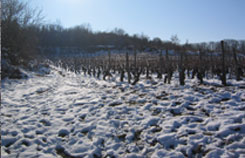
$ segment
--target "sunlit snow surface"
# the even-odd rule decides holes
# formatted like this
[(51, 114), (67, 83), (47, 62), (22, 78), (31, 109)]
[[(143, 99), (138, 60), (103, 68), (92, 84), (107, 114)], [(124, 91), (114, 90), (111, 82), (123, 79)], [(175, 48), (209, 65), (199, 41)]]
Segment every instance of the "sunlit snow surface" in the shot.
[(177, 77), (170, 86), (161, 81), (157, 83), (144, 79), (134, 86), (119, 82), (113, 78), (109, 82), (68, 72), (54, 67), (49, 75), (37, 75), (30, 73), (28, 79), (20, 80), (2, 80), (1, 105), (1, 156), (6, 158), (17, 157), (93, 157), (171, 157), (175, 158), (190, 157), (245, 157), (245, 89), (239, 87), (244, 81), (239, 82), (231, 81), (236, 86), (220, 87), (212, 85), (221, 82), (217, 80), (208, 80), (209, 85), (199, 86), (196, 80), (187, 79), (186, 86), (179, 86)]

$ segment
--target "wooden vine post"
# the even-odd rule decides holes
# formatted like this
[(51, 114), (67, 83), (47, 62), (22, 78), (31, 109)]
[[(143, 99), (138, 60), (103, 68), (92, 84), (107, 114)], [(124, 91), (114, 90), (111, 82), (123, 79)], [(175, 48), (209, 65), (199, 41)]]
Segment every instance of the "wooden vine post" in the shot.
[(225, 53), (224, 46), (224, 42), (222, 39), (221, 43), (222, 55), (222, 71), (221, 80), (223, 85), (226, 86), (227, 85), (226, 80), (226, 76), (225, 61)]
[(184, 82), (185, 78), (185, 70), (183, 64), (183, 57), (184, 53), (182, 52), (180, 52), (180, 56), (179, 67), (179, 79), (180, 85), (185, 85), (185, 80)]
[(127, 51), (126, 54), (126, 69), (128, 76), (128, 83), (131, 83), (131, 77), (129, 65), (129, 55)]

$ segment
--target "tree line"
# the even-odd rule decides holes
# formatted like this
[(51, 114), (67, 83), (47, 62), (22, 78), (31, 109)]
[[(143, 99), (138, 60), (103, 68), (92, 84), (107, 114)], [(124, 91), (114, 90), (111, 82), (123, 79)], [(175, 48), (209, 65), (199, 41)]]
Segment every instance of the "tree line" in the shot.
[[(81, 25), (69, 28), (64, 28), (58, 24), (46, 24), (42, 23), (41, 11), (37, 9), (33, 9), (28, 6), (28, 4), (17, 0), (2, 0), (2, 14), (1, 18), (2, 34), (2, 53), (8, 53), (9, 57), (14, 57), (17, 55), (24, 58), (33, 56), (37, 50), (36, 47), (77, 47), (89, 51), (94, 51), (100, 45), (111, 45), (118, 49), (121, 49), (132, 45), (139, 50), (152, 49), (187, 49), (191, 51), (198, 51), (201, 49), (211, 52), (221, 51), (221, 48), (219, 42), (212, 42), (192, 44), (188, 44), (180, 45), (177, 35), (173, 36), (170, 41), (163, 41), (157, 37), (151, 40), (146, 35), (142, 34), (128, 35), (123, 29), (117, 28), (108, 32), (96, 32), (91, 29), (89, 25)], [(236, 47), (237, 52), (245, 52), (245, 40), (226, 40), (225, 43), (231, 47)]]

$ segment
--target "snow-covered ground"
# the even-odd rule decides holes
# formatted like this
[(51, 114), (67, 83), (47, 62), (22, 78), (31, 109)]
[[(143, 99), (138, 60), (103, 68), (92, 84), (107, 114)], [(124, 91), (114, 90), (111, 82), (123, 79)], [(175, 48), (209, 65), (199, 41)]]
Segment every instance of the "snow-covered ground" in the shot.
[(1, 99), (1, 154), (2, 158), (21, 157), (38, 157), (42, 158), (61, 157), (73, 158), (80, 157), (128, 157), (132, 158), (143, 157), (170, 157), (174, 158), (191, 157), (223, 157), (228, 158), (245, 157), (245, 89), (239, 87), (244, 81), (239, 82), (231, 81), (236, 85), (225, 87), (213, 86), (221, 81), (213, 80), (205, 81), (211, 83), (204, 86), (198, 86), (197, 81), (188, 79), (185, 86), (179, 86), (177, 78), (169, 85), (144, 79), (134, 86), (114, 81), (105, 81), (68, 72), (61, 69), (58, 71), (53, 69), (49, 75), (37, 75), (29, 72), (29, 79), (17, 80), (2, 80)]

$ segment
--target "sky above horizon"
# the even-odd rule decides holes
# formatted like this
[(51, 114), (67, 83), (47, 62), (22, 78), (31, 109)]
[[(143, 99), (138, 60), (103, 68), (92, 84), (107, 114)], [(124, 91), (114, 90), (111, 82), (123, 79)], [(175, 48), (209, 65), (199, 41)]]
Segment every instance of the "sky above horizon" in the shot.
[(43, 10), (43, 14), (45, 17), (45, 23), (59, 23), (66, 28), (89, 23), (93, 31), (110, 31), (116, 28), (121, 28), (130, 35), (137, 34), (143, 34), (151, 38), (158, 37), (164, 40), (170, 40), (171, 36), (177, 34), (182, 44), (185, 43), (188, 39), (189, 43), (216, 41), (224, 39), (245, 39), (245, 22), (244, 18), (245, 12), (245, 0), (151, 0), (153, 1), (147, 0), (32, 0), (30, 4)]

